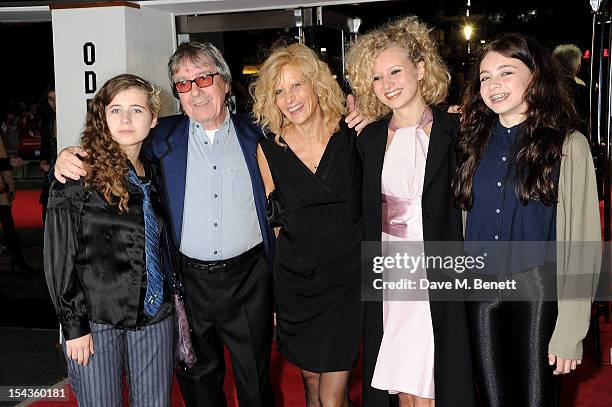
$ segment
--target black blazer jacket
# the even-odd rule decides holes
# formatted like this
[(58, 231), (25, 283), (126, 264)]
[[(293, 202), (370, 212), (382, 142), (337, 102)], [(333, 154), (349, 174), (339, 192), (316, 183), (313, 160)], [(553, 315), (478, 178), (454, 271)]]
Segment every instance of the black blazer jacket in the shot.
[[(462, 241), (462, 223), (461, 212), (454, 206), (450, 183), (456, 165), (455, 148), (459, 125), (458, 118), (432, 106), (433, 121), (426, 163), (422, 200), (423, 232), (426, 251), (428, 242), (439, 241)], [(430, 293), (430, 305), (433, 325), (435, 349), (434, 366), (436, 407), (468, 407), (476, 405), (473, 383), (470, 344), (464, 302), (432, 301)], [(387, 137), (389, 118), (384, 118), (366, 126), (358, 138), (357, 147), (363, 162), (363, 209), (365, 241), (380, 241), (382, 231), (381, 180)], [(375, 389), (370, 386), (383, 333), (383, 314), (381, 302), (367, 302), (365, 306), (363, 372), (363, 393), (364, 407), (386, 407), (390, 401), (387, 392)]]

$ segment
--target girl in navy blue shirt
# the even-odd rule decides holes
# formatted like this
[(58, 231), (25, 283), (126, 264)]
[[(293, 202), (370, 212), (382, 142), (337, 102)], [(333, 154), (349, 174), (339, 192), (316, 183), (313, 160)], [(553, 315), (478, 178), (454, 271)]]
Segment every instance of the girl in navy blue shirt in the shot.
[[(458, 167), (452, 185), (457, 204), (467, 212), (465, 232), (466, 247), (470, 250), (478, 247), (489, 252), (486, 266), (477, 277), (494, 281), (516, 281), (510, 288), (475, 292), (474, 300), (467, 303), (476, 377), (482, 403), (486, 406), (523, 406), (544, 407), (557, 405), (558, 384), (557, 375), (571, 372), (581, 361), (581, 341), (588, 327), (590, 304), (598, 263), (592, 262), (587, 293), (581, 292), (572, 306), (558, 299), (565, 293), (566, 277), (568, 259), (558, 247), (558, 242), (600, 241), (597, 199), (593, 165), (586, 139), (575, 130), (578, 123), (572, 99), (549, 52), (530, 38), (510, 33), (491, 43), (483, 49), (471, 74), (462, 109), (464, 113), (458, 148)], [(594, 248), (585, 244), (573, 248), (583, 253)], [(597, 259), (596, 251), (591, 259)]]

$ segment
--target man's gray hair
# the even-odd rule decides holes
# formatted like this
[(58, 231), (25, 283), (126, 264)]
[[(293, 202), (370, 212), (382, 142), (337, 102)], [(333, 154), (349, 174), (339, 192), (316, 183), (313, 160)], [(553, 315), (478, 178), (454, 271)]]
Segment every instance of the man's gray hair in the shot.
[(575, 76), (578, 72), (580, 66), (582, 54), (581, 50), (576, 45), (572, 44), (563, 44), (557, 46), (553, 51), (552, 55), (561, 65), (567, 72), (571, 77)]
[[(231, 87), (232, 79), (230, 70), (226, 61), (219, 50), (212, 44), (208, 42), (184, 42), (179, 45), (177, 49), (171, 57), (168, 63), (168, 72), (171, 86), (174, 87), (173, 75), (178, 71), (181, 64), (189, 61), (197, 65), (210, 64), (214, 65), (216, 69), (225, 82)], [(229, 103), (230, 97), (230, 91), (226, 95), (226, 103)]]

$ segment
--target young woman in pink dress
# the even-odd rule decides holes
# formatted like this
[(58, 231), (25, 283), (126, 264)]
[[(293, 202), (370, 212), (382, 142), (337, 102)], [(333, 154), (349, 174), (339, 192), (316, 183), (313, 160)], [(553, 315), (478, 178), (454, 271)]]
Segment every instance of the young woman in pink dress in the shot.
[[(376, 120), (364, 128), (357, 142), (364, 166), (363, 203), (365, 241), (383, 241), (383, 254), (389, 254), (386, 242), (409, 241), (422, 248), (429, 241), (460, 241), (462, 234), (461, 213), (453, 205), (450, 183), (455, 163), (454, 151), (459, 121), (451, 115), (432, 106), (443, 101), (447, 93), (449, 74), (437, 51), (428, 29), (414, 17), (408, 17), (384, 26), (360, 37), (350, 50), (348, 58), (352, 84), (360, 111)], [(475, 406), (471, 369), (471, 360), (465, 310), (463, 303), (444, 301), (429, 301), (427, 289), (420, 301), (387, 300), (366, 303), (364, 333), (364, 406), (388, 406), (391, 394), (398, 394), (400, 406)], [(433, 271), (422, 269), (416, 272), (416, 280), (427, 277)]]

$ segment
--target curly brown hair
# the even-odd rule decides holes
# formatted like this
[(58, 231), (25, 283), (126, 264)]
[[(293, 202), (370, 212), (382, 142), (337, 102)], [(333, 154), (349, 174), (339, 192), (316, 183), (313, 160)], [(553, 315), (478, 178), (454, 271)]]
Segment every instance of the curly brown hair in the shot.
[(577, 127), (578, 121), (571, 94), (564, 80), (560, 65), (551, 57), (551, 53), (536, 41), (520, 34), (506, 34), (482, 48), (467, 79), (468, 84), (463, 103), (463, 116), (457, 149), (458, 167), (453, 178), (452, 187), (457, 206), (468, 211), (472, 206), (472, 182), (474, 174), (490, 137), (491, 131), (498, 117), (484, 102), (480, 94), (480, 63), (489, 52), (496, 52), (506, 57), (518, 59), (528, 67), (533, 77), (524, 96), (527, 106), (526, 118), (521, 127), (514, 163), (516, 173), (515, 188), (517, 196), (523, 205), (532, 200), (539, 200), (545, 204), (550, 205), (556, 202), (557, 187), (553, 180), (554, 167), (560, 162), (563, 144), (566, 136)]
[(385, 50), (392, 47), (398, 47), (405, 50), (409, 58), (415, 65), (422, 60), (424, 64), (424, 76), (420, 84), (421, 94), (426, 104), (438, 104), (444, 101), (448, 92), (448, 87), (450, 80), (450, 73), (438, 52), (436, 44), (427, 26), (421, 22), (414, 16), (409, 16), (388, 23), (359, 37), (349, 50), (347, 56), (347, 62), (351, 85), (356, 97), (357, 107), (360, 112), (370, 118), (376, 120), (390, 113), (390, 109), (378, 100), (372, 88), (372, 76), (375, 59)]
[(85, 128), (81, 137), (81, 145), (89, 154), (84, 160), (87, 171), (84, 181), (85, 188), (91, 188), (101, 192), (107, 202), (111, 205), (117, 205), (120, 214), (127, 212), (129, 195), (127, 189), (128, 159), (118, 143), (112, 138), (107, 123), (105, 109), (119, 92), (132, 88), (139, 89), (147, 95), (147, 105), (154, 118), (158, 116), (161, 107), (159, 89), (146, 80), (135, 75), (129, 74), (122, 74), (109, 79), (100, 89), (92, 100), (86, 117)]
[(261, 67), (258, 78), (249, 88), (254, 100), (253, 112), (258, 123), (272, 131), (278, 144), (283, 145), (279, 140), (283, 129), (288, 124), (279, 108), (276, 104), (275, 91), (280, 75), (281, 69), (286, 65), (293, 65), (300, 69), (307, 84), (313, 88), (315, 93), (319, 96), (319, 104), (323, 114), (323, 118), (326, 128), (333, 132), (338, 131), (340, 119), (347, 111), (345, 96), (327, 64), (320, 59), (313, 50), (301, 44), (296, 43), (289, 45), (276, 47)]

